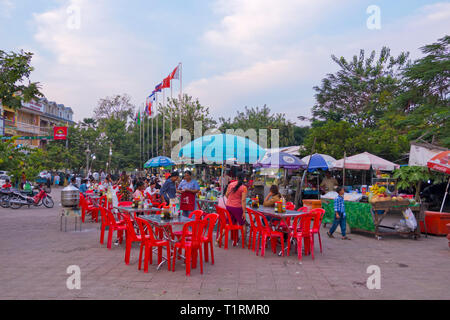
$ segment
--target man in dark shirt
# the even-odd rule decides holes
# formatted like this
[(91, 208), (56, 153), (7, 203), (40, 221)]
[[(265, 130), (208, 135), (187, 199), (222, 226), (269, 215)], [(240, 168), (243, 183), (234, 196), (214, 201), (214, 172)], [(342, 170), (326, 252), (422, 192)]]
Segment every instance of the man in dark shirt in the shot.
[(160, 190), (160, 195), (163, 196), (167, 204), (169, 204), (170, 200), (171, 199), (176, 198), (176, 182), (178, 181), (179, 177), (179, 176), (178, 172), (173, 172), (170, 176), (166, 181)]

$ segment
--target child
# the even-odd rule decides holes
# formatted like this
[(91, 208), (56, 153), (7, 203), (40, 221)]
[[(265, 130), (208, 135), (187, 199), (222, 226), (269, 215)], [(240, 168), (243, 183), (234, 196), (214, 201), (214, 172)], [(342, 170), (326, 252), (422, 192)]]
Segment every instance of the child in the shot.
[(79, 189), (82, 194), (86, 194), (85, 193), (87, 190), (88, 189), (87, 184), (87, 179), (83, 179), (81, 182), (80, 188)]
[(338, 225), (340, 225), (342, 236), (342, 240), (349, 240), (351, 239), (346, 236), (346, 216), (345, 211), (344, 198), (343, 197), (345, 192), (343, 187), (338, 187), (336, 191), (337, 191), (339, 195), (338, 196), (334, 201), (334, 206), (335, 216), (333, 224), (331, 228), (327, 234), (330, 238), (334, 238), (333, 234), (335, 231)]
[(5, 183), (2, 187), (2, 189), (8, 189), (12, 187), (11, 183), (10, 185), (10, 181), (11, 180), (7, 179), (6, 178)]

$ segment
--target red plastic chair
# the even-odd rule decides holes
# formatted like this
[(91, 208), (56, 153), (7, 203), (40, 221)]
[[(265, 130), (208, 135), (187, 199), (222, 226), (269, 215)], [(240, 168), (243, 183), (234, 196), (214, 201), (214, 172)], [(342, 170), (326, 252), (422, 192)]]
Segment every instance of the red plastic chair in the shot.
[(314, 241), (314, 235), (317, 234), (318, 236), (320, 248), (320, 252), (322, 253), (322, 245), (321, 240), (320, 229), (325, 212), (325, 210), (321, 208), (315, 208), (317, 209), (313, 209), (309, 212), (312, 214), (316, 214), (316, 215), (314, 219), (313, 227), (311, 229), (312, 237), (313, 243)]
[[(305, 254), (312, 253), (312, 259), (314, 259), (314, 247), (311, 230), (311, 222), (317, 214), (308, 213), (295, 217), (292, 230), (288, 237), (288, 255), (290, 255), (290, 251), (291, 239), (294, 238), (297, 242), (298, 259), (301, 260), (302, 258), (302, 239), (305, 239)], [(298, 223), (300, 219), (300, 224)]]
[(295, 210), (295, 206), (293, 202), (287, 202), (286, 205), (286, 209), (289, 210)]
[[(134, 242), (141, 242), (142, 244), (142, 237), (141, 235), (136, 233), (134, 226), (134, 220), (127, 214), (121, 214), (122, 217), (125, 222), (126, 226), (126, 232), (125, 230), (126, 238), (125, 263), (128, 265), (130, 260), (130, 256), (132, 244)], [(142, 256), (142, 248), (143, 246), (141, 244), (140, 257)], [(144, 236), (144, 239), (149, 239)]]
[(186, 275), (190, 277), (191, 265), (192, 263), (192, 268), (196, 268), (197, 258), (197, 253), (199, 253), (200, 261), (200, 273), (203, 274), (203, 267), (202, 240), (204, 230), (206, 227), (208, 222), (205, 220), (198, 220), (189, 222), (184, 225), (181, 239), (174, 246), (174, 253), (172, 265), (172, 271), (175, 271), (175, 266), (177, 253), (178, 249), (184, 249), (185, 253)]
[(259, 240), (259, 233), (263, 231), (262, 230), (258, 228), (256, 223), (255, 220), (256, 219), (254, 210), (247, 208), (247, 212), (249, 216), (250, 225), (249, 238), (248, 247), (249, 251), (250, 249), (254, 251), (256, 250), (256, 242), (257, 236)]
[(214, 248), (213, 239), (213, 234), (214, 228), (219, 217), (219, 215), (215, 213), (210, 213), (212, 214), (207, 214), (204, 218), (204, 220), (208, 222), (206, 230), (206, 236), (203, 236), (201, 240), (204, 246), (204, 250), (205, 262), (208, 262), (209, 258), (208, 249), (208, 244), (209, 244), (211, 252), (211, 264), (214, 264), (214, 257), (213, 246)]
[(86, 214), (91, 215), (92, 220), (94, 220), (98, 223), (98, 215), (99, 207), (91, 205), (87, 200), (85, 196), (81, 193), (80, 194), (80, 199), (79, 204), (81, 208), (81, 219), (83, 223), (85, 222), (85, 218)]
[(129, 201), (122, 201), (124, 202), (119, 202), (118, 205), (120, 207), (131, 207), (133, 204), (133, 202)]
[(141, 270), (142, 252), (145, 248), (144, 263), (144, 272), (147, 273), (148, 271), (148, 263), (152, 264), (153, 247), (158, 247), (158, 264), (162, 263), (162, 248), (166, 246), (167, 254), (168, 270), (170, 271), (171, 264), (170, 259), (170, 245), (169, 241), (156, 239), (151, 225), (148, 221), (138, 217), (135, 218), (138, 225), (141, 235), (144, 235), (145, 239), (144, 241), (141, 241), (140, 255), (138, 269)]
[(237, 244), (238, 231), (240, 230), (242, 235), (242, 248), (246, 247), (245, 246), (245, 239), (243, 226), (238, 225), (232, 223), (231, 215), (226, 209), (216, 206), (215, 206), (218, 214), (219, 214), (220, 227), (219, 246), (220, 248), (222, 245), (223, 235), (225, 235), (225, 242), (224, 249), (228, 249), (228, 240), (229, 232), (231, 232), (231, 236), (233, 241), (233, 246), (236, 246)]
[(107, 248), (111, 250), (112, 240), (112, 236), (115, 230), (116, 232), (117, 230), (117, 236), (119, 240), (119, 243), (122, 243), (123, 239), (123, 233), (126, 229), (126, 225), (124, 221), (125, 220), (116, 220), (116, 218), (112, 212), (111, 210), (104, 208), (100, 208), (103, 209), (106, 214), (109, 229), (108, 232), (108, 237)]
[[(281, 243), (282, 254), (284, 257), (284, 236), (283, 232), (277, 231), (272, 230), (269, 225), (268, 221), (265, 216), (260, 213), (256, 211), (253, 211), (257, 228), (260, 230), (258, 240), (261, 239), (261, 256), (264, 257), (265, 253), (266, 242), (269, 237), (271, 241), (271, 246), (273, 253), (276, 253), (277, 238), (279, 238)], [(258, 255), (259, 248), (257, 246), (256, 254)]]
[[(191, 219), (195, 218), (195, 220), (201, 220), (203, 217), (205, 213), (203, 211), (199, 210), (194, 210), (196, 211), (192, 211), (189, 215), (190, 220)], [(173, 231), (175, 232), (171, 232), (173, 236), (178, 237), (176, 238), (181, 238), (182, 232), (183, 231)]]

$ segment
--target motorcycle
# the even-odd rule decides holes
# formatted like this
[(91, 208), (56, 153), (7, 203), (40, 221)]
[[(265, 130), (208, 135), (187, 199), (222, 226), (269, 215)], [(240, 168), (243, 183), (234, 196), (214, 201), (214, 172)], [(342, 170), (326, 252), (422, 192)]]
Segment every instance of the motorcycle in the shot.
[(11, 193), (12, 193), (10, 189), (0, 189), (0, 206), (4, 208), (9, 208), (9, 200)]
[(54, 202), (51, 197), (45, 190), (41, 184), (39, 187), (39, 192), (35, 196), (31, 197), (18, 192), (12, 192), (9, 196), (9, 207), (13, 209), (18, 209), (25, 205), (31, 206), (31, 205), (35, 206), (39, 206), (43, 205), (48, 208), (53, 208)]

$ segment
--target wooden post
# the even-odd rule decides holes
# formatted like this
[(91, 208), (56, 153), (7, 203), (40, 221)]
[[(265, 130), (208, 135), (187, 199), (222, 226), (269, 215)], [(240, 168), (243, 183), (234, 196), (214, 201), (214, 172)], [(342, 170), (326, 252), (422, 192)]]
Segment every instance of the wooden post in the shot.
[(310, 157), (308, 163), (308, 165), (303, 174), (301, 181), (297, 181), (297, 188), (295, 198), (295, 205), (296, 211), (299, 207), (299, 202), (302, 201), (302, 192), (304, 181), (305, 176), (310, 164), (313, 153), (314, 154), (316, 139), (315, 137), (314, 140), (312, 148)]

